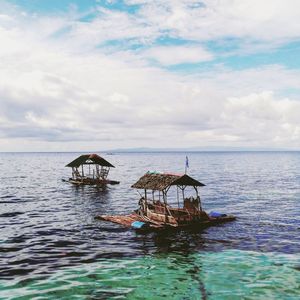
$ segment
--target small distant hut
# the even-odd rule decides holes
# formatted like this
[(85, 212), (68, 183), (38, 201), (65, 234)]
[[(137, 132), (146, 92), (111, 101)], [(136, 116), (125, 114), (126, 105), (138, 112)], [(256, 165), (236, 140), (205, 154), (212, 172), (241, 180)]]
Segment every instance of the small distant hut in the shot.
[(65, 166), (72, 168), (72, 176), (69, 180), (69, 182), (79, 185), (85, 184), (86, 185), (98, 185), (113, 184), (117, 184), (120, 182), (107, 179), (110, 169), (115, 167), (112, 164), (100, 156), (96, 154), (85, 154), (80, 156)]

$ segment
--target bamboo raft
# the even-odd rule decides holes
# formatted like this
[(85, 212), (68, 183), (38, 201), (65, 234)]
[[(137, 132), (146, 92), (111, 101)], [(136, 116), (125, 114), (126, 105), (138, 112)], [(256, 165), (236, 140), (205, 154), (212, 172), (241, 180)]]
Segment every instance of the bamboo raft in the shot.
[[(191, 177), (186, 174), (175, 174), (155, 172), (148, 172), (140, 178), (132, 187), (145, 192), (143, 197), (140, 192), (141, 197), (138, 203), (140, 207), (129, 215), (105, 215), (97, 216), (96, 219), (112, 222), (140, 231), (151, 231), (171, 229), (199, 229), (235, 220), (235, 216), (214, 212), (208, 214), (203, 210), (199, 193), (197, 188), (205, 186), (204, 184)], [(173, 206), (169, 205), (167, 199), (167, 193), (171, 187), (177, 188), (177, 205)], [(188, 197), (185, 193), (186, 187), (192, 187), (196, 195)]]
[(115, 185), (120, 183), (119, 181), (104, 179), (105, 180), (99, 179), (94, 179), (86, 178), (75, 180), (77, 179), (69, 178), (69, 180), (64, 180), (63, 178), (63, 181), (71, 183), (77, 185), (93, 185), (104, 186), (109, 184), (111, 185)]
[[(228, 215), (221, 217), (216, 218), (210, 217), (209, 220), (201, 221), (188, 224), (184, 225), (176, 225), (160, 222), (155, 222), (145, 217), (139, 215), (134, 213), (127, 215), (104, 215), (96, 216), (95, 219), (115, 223), (124, 226), (128, 228), (132, 228), (138, 231), (156, 231), (170, 229), (180, 230), (181, 229), (200, 229), (236, 220), (236, 216)], [(140, 222), (144, 224), (144, 225), (138, 228), (132, 225), (136, 222)]]

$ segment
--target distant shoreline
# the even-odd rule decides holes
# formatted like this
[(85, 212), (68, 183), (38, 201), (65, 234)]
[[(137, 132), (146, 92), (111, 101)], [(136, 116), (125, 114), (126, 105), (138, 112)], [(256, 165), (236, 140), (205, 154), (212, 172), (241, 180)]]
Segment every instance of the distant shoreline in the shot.
[(206, 153), (277, 153), (292, 152), (296, 152), (294, 153), (300, 152), (300, 150), (283, 149), (265, 150), (267, 149), (261, 150), (224, 150), (188, 150), (190, 149), (184, 150), (154, 150), (156, 149), (150, 150), (133, 150), (135, 149), (129, 150), (125, 149), (123, 150), (119, 150), (101, 151), (97, 150), (85, 151), (0, 151), (0, 154), (11, 153), (20, 153), (18, 154), (27, 153), (99, 153), (107, 155), (124, 154), (147, 154), (147, 153), (151, 154), (176, 153), (180, 154), (180, 153), (184, 154), (191, 153), (189, 154)]

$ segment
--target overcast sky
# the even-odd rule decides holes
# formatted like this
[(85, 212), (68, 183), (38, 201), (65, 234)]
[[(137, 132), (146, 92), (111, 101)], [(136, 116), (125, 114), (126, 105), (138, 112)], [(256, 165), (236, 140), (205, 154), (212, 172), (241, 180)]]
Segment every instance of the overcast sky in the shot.
[(211, 0), (197, 1), (177, 0), (126, 0), (120, 1), (106, 0), (14, 0), (6, 1), (0, 0), (0, 151), (83, 151), (136, 147), (165, 147), (172, 148), (225, 146), (249, 148), (255, 147), (300, 149), (300, 0)]

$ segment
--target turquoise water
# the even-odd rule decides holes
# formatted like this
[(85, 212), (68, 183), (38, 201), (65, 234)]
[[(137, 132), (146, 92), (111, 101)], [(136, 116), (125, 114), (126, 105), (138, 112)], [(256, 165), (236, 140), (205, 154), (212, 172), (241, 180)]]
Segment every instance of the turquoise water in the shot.
[(92, 264), (87, 264), (74, 268), (67, 268), (59, 270), (52, 275), (44, 278), (34, 277), (25, 279), (21, 283), (13, 280), (1, 282), (0, 286), (3, 299), (131, 299), (295, 299), (299, 299), (300, 285), (300, 257), (296, 255), (281, 255), (272, 253), (264, 254), (255, 252), (231, 250), (214, 253), (193, 254), (185, 256), (178, 254), (167, 255), (147, 256), (136, 259), (114, 259), (100, 260)]
[(130, 186), (148, 170), (158, 170), (179, 173), (184, 169), (185, 153), (119, 154), (105, 157), (118, 167), (111, 172), (111, 179), (122, 181), (120, 185), (102, 189), (91, 187), (76, 187), (61, 180), (70, 176), (70, 170), (64, 166), (80, 154), (76, 153), (0, 153), (0, 299), (210, 299), (300, 299), (300, 152), (268, 153), (225, 153), (189, 153), (189, 174), (207, 185), (200, 190), (204, 209), (209, 212), (213, 210), (236, 215), (237, 221), (201, 230), (183, 232), (139, 234), (115, 224), (95, 220), (95, 216), (102, 214), (112, 214), (129, 213), (136, 208), (139, 196)]

